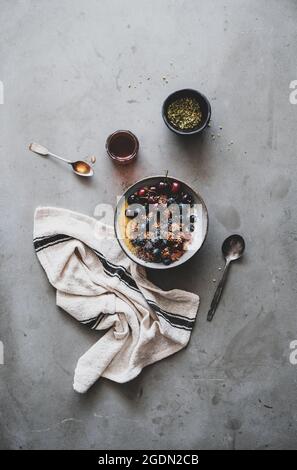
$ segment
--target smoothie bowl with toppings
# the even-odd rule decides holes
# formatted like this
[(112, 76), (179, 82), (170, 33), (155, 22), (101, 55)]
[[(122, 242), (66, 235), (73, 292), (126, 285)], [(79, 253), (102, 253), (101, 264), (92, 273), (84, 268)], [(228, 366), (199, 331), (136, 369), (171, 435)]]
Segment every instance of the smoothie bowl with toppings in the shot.
[(175, 178), (167, 176), (156, 176), (143, 179), (134, 184), (122, 195), (117, 204), (115, 215), (115, 232), (119, 243), (124, 252), (135, 262), (148, 268), (163, 269), (180, 265), (192, 257), (201, 247), (206, 237), (208, 228), (208, 215), (206, 206), (201, 196), (185, 183)]

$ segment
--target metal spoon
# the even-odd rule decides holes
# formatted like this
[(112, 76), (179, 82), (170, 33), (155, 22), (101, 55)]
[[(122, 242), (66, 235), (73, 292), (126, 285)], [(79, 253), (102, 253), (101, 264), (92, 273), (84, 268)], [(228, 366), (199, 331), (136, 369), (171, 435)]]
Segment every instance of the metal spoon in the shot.
[[(50, 156), (63, 161), (64, 162), (71, 165), (74, 172), (75, 173), (80, 176), (88, 177), (93, 175), (94, 171), (91, 165), (85, 161), (82, 160), (73, 162), (73, 161), (63, 158), (62, 157), (50, 152), (48, 149), (41, 145), (36, 143), (32, 143), (29, 145), (29, 149), (33, 152), (40, 155), (45, 156)], [(94, 161), (93, 158), (92, 161)]]
[(245, 243), (243, 238), (239, 235), (234, 234), (226, 238), (222, 245), (222, 252), (225, 259), (225, 265), (223, 273), (222, 278), (217, 288), (212, 301), (210, 309), (207, 316), (207, 320), (210, 321), (212, 320), (220, 300), (225, 283), (227, 278), (227, 274), (229, 270), (230, 263), (240, 258), (244, 251), (245, 247)]

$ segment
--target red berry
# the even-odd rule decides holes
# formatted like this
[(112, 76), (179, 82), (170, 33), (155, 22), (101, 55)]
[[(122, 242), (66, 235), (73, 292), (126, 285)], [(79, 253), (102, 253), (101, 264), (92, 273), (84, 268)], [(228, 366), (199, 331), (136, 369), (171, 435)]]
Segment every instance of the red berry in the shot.
[(159, 193), (163, 194), (167, 194), (169, 188), (169, 184), (165, 181), (160, 181), (158, 185), (158, 189)]
[(171, 186), (171, 192), (174, 194), (178, 193), (180, 190), (180, 183), (176, 181), (174, 181)]
[(140, 197), (144, 197), (146, 194), (146, 190), (143, 188), (141, 188), (138, 192), (138, 196)]

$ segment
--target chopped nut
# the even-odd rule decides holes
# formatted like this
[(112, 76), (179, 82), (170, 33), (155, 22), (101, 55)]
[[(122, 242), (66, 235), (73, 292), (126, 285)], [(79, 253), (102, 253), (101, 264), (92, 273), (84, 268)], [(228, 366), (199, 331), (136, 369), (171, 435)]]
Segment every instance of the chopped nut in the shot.
[(171, 103), (168, 107), (168, 113), (167, 111), (169, 121), (176, 127), (183, 130), (186, 129), (190, 129), (194, 128), (199, 125), (202, 119), (202, 113), (199, 104), (195, 99), (191, 98), (179, 98)]

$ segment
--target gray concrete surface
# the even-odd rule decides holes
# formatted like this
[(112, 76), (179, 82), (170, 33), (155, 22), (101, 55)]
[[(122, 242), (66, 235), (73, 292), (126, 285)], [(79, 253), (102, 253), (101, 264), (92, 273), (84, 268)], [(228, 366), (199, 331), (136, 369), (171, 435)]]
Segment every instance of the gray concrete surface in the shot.
[[(4, 104), (0, 105), (1, 139), (1, 321), (0, 338), (4, 345), (6, 363), (0, 366), (1, 448), (118, 449), (271, 449), (296, 448), (296, 389), (297, 367), (289, 363), (289, 342), (297, 338), (296, 323), (296, 129), (297, 107), (289, 103), (289, 82), (297, 78), (296, 57), (296, 29), (297, 7), (295, 0), (224, 0), (204, 1), (136, 0), (124, 1), (110, 0), (16, 1), (1, 0), (0, 35), (0, 78), (4, 84)], [(201, 294), (201, 307), (189, 348), (148, 368), (133, 382), (121, 385), (101, 379), (85, 397), (72, 391), (73, 370), (78, 357), (98, 338), (97, 334), (84, 328), (55, 306), (55, 294), (35, 256), (32, 246), (33, 210), (43, 204), (69, 208), (91, 215), (99, 202), (113, 202), (125, 187), (137, 178), (167, 170), (188, 182), (204, 196), (210, 215), (210, 229), (207, 241), (200, 253), (186, 265), (163, 276), (151, 273), (150, 278), (165, 288), (183, 287)], [(184, 87), (198, 88), (210, 98), (213, 111), (212, 125), (200, 138), (182, 140), (171, 134), (162, 122), (160, 110), (163, 99), (172, 91)], [(206, 323), (206, 315), (222, 262), (220, 248), (222, 240), (232, 232), (241, 232), (247, 240), (246, 256), (242, 262), (233, 266), (227, 288), (213, 324)], [(96, 177), (88, 182), (80, 180), (57, 162), (39, 159), (26, 150), (32, 140), (48, 145), (52, 150), (74, 158), (92, 153), (97, 154)], [(139, 136), (141, 148), (138, 163), (126, 168), (115, 167), (105, 155), (104, 145), (107, 135), (118, 128), (129, 128)]]

